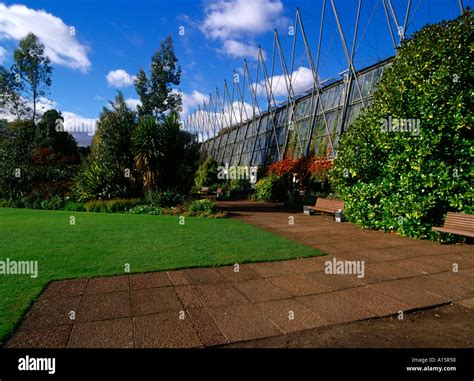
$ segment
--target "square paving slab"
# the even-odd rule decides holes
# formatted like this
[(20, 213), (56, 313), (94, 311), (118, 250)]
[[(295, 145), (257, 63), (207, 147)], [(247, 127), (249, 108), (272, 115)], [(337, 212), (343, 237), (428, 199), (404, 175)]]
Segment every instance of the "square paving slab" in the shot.
[(258, 303), (257, 305), (264, 315), (268, 317), (272, 321), (285, 333), (308, 329), (324, 325), (328, 325), (329, 323), (319, 315), (315, 313), (305, 306), (294, 299), (286, 299), (282, 300), (277, 300)]
[(155, 273), (136, 274), (130, 275), (130, 288), (133, 290), (149, 288), (154, 288), (161, 287), (172, 286), (171, 280), (166, 272), (153, 272)]
[(209, 312), (219, 329), (229, 342), (234, 342), (254, 339), (272, 336), (281, 334), (283, 332), (255, 306), (248, 304), (243, 304), (223, 307), (209, 308)]
[(85, 292), (87, 294), (93, 294), (110, 292), (127, 291), (129, 290), (129, 275), (119, 276), (110, 277), (96, 278), (90, 279), (87, 285)]
[(108, 293), (84, 295), (81, 302), (77, 315), (77, 322), (83, 322), (105, 320), (122, 318), (131, 316), (130, 301), (130, 296), (128, 292), (122, 291), (118, 292), (112, 292)]
[(135, 345), (138, 348), (187, 348), (198, 347), (203, 345), (188, 315), (181, 319), (182, 315), (177, 312), (165, 312), (157, 314), (138, 317), (133, 318)]
[(130, 294), (131, 300), (132, 316), (138, 316), (170, 311), (178, 311), (183, 309), (181, 302), (173, 287), (166, 287), (162, 288), (157, 288), (136, 290), (132, 290)]
[(266, 279), (257, 279), (233, 283), (233, 286), (245, 296), (249, 301), (253, 303), (266, 301), (273, 300), (283, 299), (291, 297), (290, 293), (274, 285), (270, 280)]
[(127, 318), (125, 319), (118, 319), (102, 321), (79, 323), (75, 324), (68, 343), (68, 348), (133, 348), (134, 345), (133, 336), (132, 318)]

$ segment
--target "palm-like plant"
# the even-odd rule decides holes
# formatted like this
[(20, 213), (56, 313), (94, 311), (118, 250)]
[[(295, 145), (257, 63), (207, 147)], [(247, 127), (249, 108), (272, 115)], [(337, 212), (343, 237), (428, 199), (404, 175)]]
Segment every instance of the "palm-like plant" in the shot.
[(142, 173), (144, 189), (149, 190), (156, 188), (159, 169), (159, 160), (163, 155), (160, 145), (160, 136), (159, 127), (156, 122), (155, 118), (151, 116), (147, 116), (140, 120), (137, 127), (133, 133), (132, 139), (134, 159), (137, 170)]

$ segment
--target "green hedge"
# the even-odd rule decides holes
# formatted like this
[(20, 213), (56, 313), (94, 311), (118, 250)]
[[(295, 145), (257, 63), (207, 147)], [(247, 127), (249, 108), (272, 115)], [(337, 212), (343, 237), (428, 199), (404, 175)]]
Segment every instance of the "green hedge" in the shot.
[(111, 213), (128, 211), (134, 207), (142, 202), (140, 199), (115, 199), (111, 200), (98, 200), (90, 201), (84, 204), (84, 206), (87, 212), (92, 212)]
[[(455, 20), (425, 27), (403, 43), (391, 67), (386, 70), (380, 83), (371, 107), (361, 114), (340, 141), (335, 166), (330, 175), (332, 187), (345, 202), (346, 214), (350, 220), (364, 227), (395, 231), (407, 236), (430, 238), (438, 238), (430, 227), (443, 224), (445, 215), (448, 210), (473, 214), (472, 198), (473, 171), (471, 163), (474, 151), (473, 139), (473, 75), (474, 71), (473, 12), (469, 10)], [(411, 118), (420, 120), (420, 131), (384, 132), (382, 122), (390, 117), (400, 119)]]

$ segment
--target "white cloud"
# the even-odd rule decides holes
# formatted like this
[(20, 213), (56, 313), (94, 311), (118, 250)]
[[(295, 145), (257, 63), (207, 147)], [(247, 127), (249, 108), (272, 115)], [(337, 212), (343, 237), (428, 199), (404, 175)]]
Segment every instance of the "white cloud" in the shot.
[(288, 74), (286, 82), (285, 79), (285, 75), (279, 75), (271, 77), (266, 82), (263, 80), (256, 85), (258, 96), (267, 96), (267, 88), (269, 88), (271, 82), (273, 95), (276, 97), (287, 97), (288, 95), (287, 85), (289, 85), (288, 80), (291, 78), (291, 84), (295, 95), (313, 87), (313, 77), (311, 69), (304, 67), (300, 67), (290, 75), (291, 77)]
[(3, 64), (5, 62), (7, 53), (6, 49), (0, 46), (0, 64)]
[(287, 19), (282, 15), (284, 8), (281, 0), (220, 0), (215, 3), (208, 4), (205, 10), (206, 16), (199, 29), (204, 33), (206, 37), (213, 39), (221, 40), (223, 44), (219, 51), (231, 57), (244, 57), (257, 58), (258, 52), (258, 48), (253, 44), (240, 41), (244, 38), (246, 42), (250, 38), (268, 31), (287, 23)]
[(57, 108), (57, 104), (55, 101), (48, 99), (44, 97), (40, 97), (37, 102), (36, 107), (38, 114), (42, 115), (45, 112), (49, 110)]
[[(54, 101), (44, 97), (40, 97), (37, 101), (36, 106), (36, 113), (38, 120), (42, 115), (43, 113), (49, 110), (53, 109), (57, 109), (58, 104)], [(17, 116), (11, 113), (7, 107), (0, 112), (0, 119), (5, 119), (8, 121), (13, 121), (17, 119)], [(26, 107), (32, 109), (33, 104), (31, 100), (26, 100)], [(22, 99), (25, 100), (25, 98)]]
[(45, 46), (45, 53), (50, 59), (52, 63), (85, 72), (89, 70), (91, 65), (87, 55), (87, 48), (77, 40), (70, 26), (66, 25), (61, 19), (43, 10), (35, 10), (22, 5), (12, 5), (9, 7), (4, 4), (0, 3), (0, 15), (2, 15), (0, 22), (0, 40), (13, 40), (17, 41), (23, 38), (29, 33), (34, 33)]
[[(227, 104), (225, 106), (225, 110), (223, 114), (215, 112), (206, 111), (202, 109), (199, 111), (195, 109), (192, 115), (197, 118), (204, 118), (205, 122), (200, 128), (205, 130), (200, 132), (206, 139), (208, 135), (212, 137), (217, 132), (216, 130), (222, 127), (228, 127), (231, 125), (235, 125), (241, 122), (252, 118), (253, 114), (252, 106), (248, 103), (244, 102), (242, 105), (240, 102), (234, 101), (231, 106)], [(190, 127), (193, 123), (192, 119), (188, 119)], [(196, 123), (196, 127), (200, 124)], [(256, 114), (259, 111), (255, 110)]]
[[(240, 102), (234, 101), (231, 110), (225, 113), (225, 117), (227, 118), (227, 123), (231, 123), (229, 122), (232, 121), (232, 125), (239, 123), (248, 119), (251, 119), (253, 115), (252, 106), (248, 103), (244, 102), (242, 106)], [(229, 117), (232, 115), (232, 118)]]
[(193, 90), (191, 94), (181, 93), (182, 99), (182, 116), (183, 118), (187, 116), (192, 109), (197, 109), (198, 106), (203, 106), (203, 103), (205, 100), (207, 105), (209, 97), (206, 95), (196, 90)]
[(224, 39), (235, 38), (235, 35), (247, 34), (254, 35), (265, 32), (274, 28), (285, 20), (281, 15), (283, 11), (283, 3), (279, 0), (229, 0), (231, 1), (221, 0), (215, 3), (211, 3), (205, 8), (206, 17), (200, 28), (203, 33), (207, 36), (214, 39)]
[(219, 49), (220, 52), (227, 55), (231, 57), (248, 57), (253, 59), (257, 59), (259, 50), (258, 47), (252, 44), (247, 44), (239, 41), (233, 40), (226, 40), (223, 44), (222, 49)]
[(118, 69), (109, 72), (106, 77), (109, 86), (119, 88), (123, 87), (132, 86), (136, 80), (136, 76), (132, 75), (131, 75), (124, 70), (122, 69)]
[(138, 110), (137, 109), (137, 106), (141, 105), (141, 101), (139, 99), (131, 98), (127, 98), (125, 101), (128, 107), (134, 111)]

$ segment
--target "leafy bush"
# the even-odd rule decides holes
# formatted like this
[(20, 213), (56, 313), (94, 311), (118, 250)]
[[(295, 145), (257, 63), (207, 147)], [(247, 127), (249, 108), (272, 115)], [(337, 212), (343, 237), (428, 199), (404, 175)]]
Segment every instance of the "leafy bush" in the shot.
[(160, 207), (153, 205), (138, 205), (132, 208), (128, 211), (132, 214), (144, 214), (155, 215), (159, 215), (163, 214), (163, 209)]
[(181, 204), (185, 201), (185, 197), (174, 190), (167, 190), (165, 191), (149, 191), (146, 196), (146, 200), (149, 204), (157, 206), (164, 208), (173, 207), (177, 205)]
[(218, 188), (222, 188), (223, 187), (222, 184), (218, 183), (214, 183), (210, 185), (209, 186), (209, 191), (212, 192), (216, 192)]
[(212, 215), (218, 213), (218, 208), (215, 202), (212, 201), (207, 199), (203, 199), (201, 200), (197, 200), (192, 202), (189, 207), (188, 211), (191, 216), (198, 216), (196, 215), (207, 216)]
[(48, 199), (42, 201), (41, 204), (41, 208), (47, 210), (58, 210), (62, 208), (64, 204), (64, 202), (63, 198), (57, 195), (53, 196)]
[(311, 180), (317, 183), (327, 183), (329, 179), (329, 173), (333, 166), (333, 160), (328, 158), (314, 158), (310, 163), (308, 167), (308, 172), (309, 170)]
[(62, 210), (67, 211), (72, 211), (85, 212), (86, 210), (85, 205), (82, 203), (70, 201), (67, 201)]
[(49, 110), (43, 114), (41, 121), (36, 125), (30, 121), (16, 121), (8, 123), (0, 122), (0, 197), (12, 200), (20, 207), (41, 208), (41, 202), (55, 195), (64, 196), (68, 191), (72, 178), (76, 175), (78, 160), (76, 144), (72, 136), (65, 132), (56, 132), (54, 121), (62, 116), (55, 110)]
[[(470, 214), (474, 213), (472, 184), (474, 175), (471, 164), (474, 147), (472, 132), (474, 123), (472, 89), (474, 68), (473, 29), (473, 12), (469, 10), (455, 20), (425, 27), (403, 43), (391, 67), (386, 69), (371, 107), (359, 116), (340, 141), (335, 166), (330, 175), (333, 188), (345, 202), (346, 214), (351, 221), (366, 227), (398, 232), (407, 236), (437, 238), (437, 234), (430, 229), (434, 225), (442, 225), (446, 212), (451, 210)], [(418, 119), (420, 125), (418, 130), (387, 132), (385, 128), (388, 117), (400, 119)]]
[(44, 200), (44, 196), (42, 192), (34, 191), (27, 195), (23, 196), (20, 198), (16, 200), (16, 207), (21, 208), (41, 209), (42, 207), (42, 203)]
[(213, 158), (209, 156), (205, 160), (199, 167), (196, 173), (194, 178), (196, 187), (198, 190), (203, 187), (208, 186), (215, 183), (217, 179), (217, 174), (218, 172), (217, 167), (218, 167), (217, 163)]
[(302, 189), (306, 189), (308, 183), (309, 175), (308, 168), (311, 163), (311, 159), (303, 157), (292, 159), (291, 156), (270, 165), (268, 169), (268, 174), (272, 174), (277, 176), (284, 177), (288, 185), (293, 181), (293, 177), (294, 175), (299, 184)]
[(231, 199), (238, 199), (247, 198), (252, 190), (250, 180), (246, 179), (231, 179), (230, 182), (228, 189), (229, 189), (229, 194)]
[(271, 174), (266, 177), (261, 179), (256, 183), (256, 187), (255, 192), (253, 197), (256, 201), (271, 202), (283, 202), (286, 197), (286, 189), (283, 177)]
[(85, 203), (85, 207), (86, 211), (91, 212), (112, 213), (128, 211), (135, 206), (141, 203), (141, 199), (114, 199), (112, 200), (95, 200)]
[(83, 201), (107, 199), (122, 197), (127, 194), (127, 187), (115, 181), (116, 171), (110, 169), (110, 167), (95, 161), (84, 167), (77, 177), (75, 183), (72, 187), (72, 190), (75, 196), (78, 201)]
[(17, 201), (10, 199), (0, 199), (0, 207), (10, 208), (14, 208), (19, 207)]

